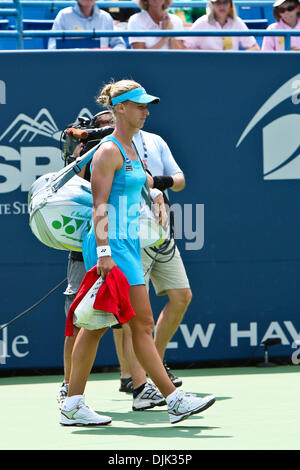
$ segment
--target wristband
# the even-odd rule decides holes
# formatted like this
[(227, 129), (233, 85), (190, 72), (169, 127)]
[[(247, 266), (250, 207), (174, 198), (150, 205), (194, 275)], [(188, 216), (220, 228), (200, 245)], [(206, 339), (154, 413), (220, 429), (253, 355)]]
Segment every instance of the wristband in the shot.
[(155, 176), (153, 177), (154, 185), (153, 183), (153, 188), (156, 188), (162, 191), (163, 191), (173, 186), (174, 182), (172, 176)]
[(153, 202), (156, 198), (157, 197), (161, 194), (164, 194), (160, 190), (156, 188), (152, 188), (151, 190), (150, 188), (150, 197)]
[(105, 246), (97, 246), (96, 250), (97, 252), (97, 258), (99, 258), (107, 256), (111, 256), (111, 249), (109, 245)]

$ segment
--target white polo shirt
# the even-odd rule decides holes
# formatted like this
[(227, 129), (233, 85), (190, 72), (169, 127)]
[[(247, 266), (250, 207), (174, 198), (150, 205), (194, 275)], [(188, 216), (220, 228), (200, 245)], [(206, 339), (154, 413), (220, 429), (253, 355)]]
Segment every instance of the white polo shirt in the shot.
[[(182, 171), (176, 162), (166, 142), (158, 135), (144, 131), (140, 131), (134, 135), (134, 142), (137, 148), (140, 157), (144, 164), (145, 168), (149, 170), (152, 176), (169, 176), (178, 173), (182, 173)], [(145, 146), (144, 148), (143, 142), (144, 140)]]
[[(160, 26), (156, 23), (153, 20), (147, 11), (142, 11), (131, 16), (128, 21), (128, 30), (135, 31), (149, 30), (147, 31), (155, 30), (161, 30)], [(149, 48), (155, 45), (163, 37), (154, 36), (156, 37), (151, 37), (130, 37), (129, 40), (130, 44), (137, 42), (145, 43), (146, 48)], [(169, 13), (169, 15), (173, 30), (178, 31), (184, 30), (184, 26), (182, 20), (176, 15)], [(160, 49), (169, 49), (169, 42), (168, 42)], [(181, 37), (174, 38), (175, 39), (183, 40), (185, 38)]]

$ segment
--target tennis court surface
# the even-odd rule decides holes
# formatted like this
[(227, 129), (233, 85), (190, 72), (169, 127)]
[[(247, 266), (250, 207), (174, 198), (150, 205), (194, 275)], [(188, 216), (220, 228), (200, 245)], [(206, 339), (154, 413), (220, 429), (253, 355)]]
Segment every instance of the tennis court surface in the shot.
[(119, 392), (119, 372), (91, 374), (86, 390), (86, 403), (96, 411), (112, 416), (112, 425), (100, 427), (64, 427), (59, 424), (59, 412), (56, 396), (62, 380), (62, 376), (0, 377), (0, 392), (2, 407), (0, 433), (0, 450), (111, 450), (114, 457), (116, 450), (240, 450), (271, 450), (300, 449), (300, 424), (299, 407), (300, 373), (299, 365), (268, 368), (245, 367), (175, 370), (176, 374), (183, 379), (183, 390), (196, 393), (200, 396), (214, 394), (217, 400), (211, 408), (204, 412), (175, 425), (170, 425), (166, 407), (155, 408), (151, 410), (140, 412), (132, 412), (132, 396)]

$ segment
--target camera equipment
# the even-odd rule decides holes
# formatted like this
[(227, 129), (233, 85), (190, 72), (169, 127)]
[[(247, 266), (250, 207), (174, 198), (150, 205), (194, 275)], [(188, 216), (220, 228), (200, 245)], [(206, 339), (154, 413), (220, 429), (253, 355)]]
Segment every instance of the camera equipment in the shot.
[(110, 117), (110, 121), (113, 122), (113, 117), (112, 112), (108, 109), (106, 110), (98, 112), (96, 115), (95, 114), (90, 123), (91, 128), (92, 127), (100, 127), (96, 125), (99, 117), (108, 114)]
[(89, 118), (79, 116), (77, 119), (77, 122), (70, 124), (66, 127), (62, 133), (62, 138), (65, 142), (62, 152), (62, 157), (66, 165), (74, 161), (78, 155), (74, 156), (74, 152), (78, 144), (82, 143), (83, 147), (79, 154), (85, 153), (91, 148), (98, 144), (101, 139), (113, 132), (114, 128), (108, 126), (100, 128), (95, 126), (95, 119), (90, 120)]

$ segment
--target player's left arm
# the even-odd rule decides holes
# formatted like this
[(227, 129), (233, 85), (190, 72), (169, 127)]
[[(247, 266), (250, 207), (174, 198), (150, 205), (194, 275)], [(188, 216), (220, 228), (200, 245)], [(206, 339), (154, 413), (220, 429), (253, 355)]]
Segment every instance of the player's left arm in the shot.
[(185, 177), (182, 171), (171, 176), (174, 182), (170, 189), (176, 192), (182, 191), (185, 187)]

